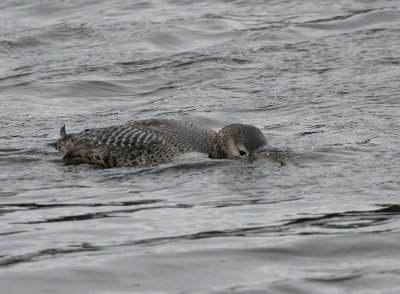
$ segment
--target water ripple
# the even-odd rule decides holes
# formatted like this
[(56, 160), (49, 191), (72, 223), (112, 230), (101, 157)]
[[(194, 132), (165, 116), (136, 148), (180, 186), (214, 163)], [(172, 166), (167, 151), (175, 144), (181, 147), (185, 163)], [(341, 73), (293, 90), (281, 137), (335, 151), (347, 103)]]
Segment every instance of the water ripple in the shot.
[[(183, 292), (319, 292), (399, 292), (399, 210), (399, 78), (398, 29), (400, 13), (396, 1), (337, 1), (331, 5), (319, 0), (289, 1), (157, 1), (49, 1), (7, 0), (0, 3), (0, 100), (2, 111), (0, 118), (0, 277), (3, 288), (11, 293)], [(131, 120), (156, 117), (182, 119), (218, 130), (227, 124), (239, 122), (258, 126), (267, 137), (269, 157), (263, 163), (187, 158), (157, 167), (106, 169), (86, 165), (65, 167), (53, 145), (63, 123), (72, 132), (124, 123)]]
[[(353, 32), (366, 29), (371, 30), (375, 30), (381, 28), (387, 28), (389, 24), (392, 26), (399, 22), (400, 16), (400, 10), (396, 9), (387, 10), (359, 11), (348, 15), (338, 16), (328, 19), (319, 19), (299, 24), (297, 24), (297, 27), (310, 29), (319, 31), (333, 34)], [(314, 33), (311, 30), (310, 33)]]

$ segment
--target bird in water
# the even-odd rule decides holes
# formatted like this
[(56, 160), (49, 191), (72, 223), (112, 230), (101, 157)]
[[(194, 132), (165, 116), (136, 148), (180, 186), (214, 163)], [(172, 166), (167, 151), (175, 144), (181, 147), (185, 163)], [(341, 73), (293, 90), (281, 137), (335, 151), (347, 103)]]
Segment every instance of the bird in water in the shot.
[(218, 133), (211, 129), (185, 122), (169, 119), (149, 119), (130, 122), (123, 125), (100, 128), (87, 129), (79, 133), (67, 134), (64, 125), (60, 131), (60, 137), (56, 143), (56, 148), (63, 153), (63, 161), (67, 164), (79, 164), (83, 163), (94, 164), (106, 167), (147, 166), (164, 163), (186, 153), (197, 152), (208, 154), (209, 158), (220, 159), (252, 158), (257, 150), (266, 144), (266, 139), (260, 130), (255, 126), (243, 124), (233, 124), (225, 126)]

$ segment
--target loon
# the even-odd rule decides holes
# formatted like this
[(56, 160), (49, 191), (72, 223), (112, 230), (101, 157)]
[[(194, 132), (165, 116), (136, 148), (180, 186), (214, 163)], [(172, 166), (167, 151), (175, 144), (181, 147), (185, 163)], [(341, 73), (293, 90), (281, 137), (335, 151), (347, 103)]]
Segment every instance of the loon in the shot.
[(63, 160), (65, 164), (79, 164), (86, 163), (107, 167), (149, 166), (168, 162), (183, 154), (191, 152), (207, 153), (209, 158), (220, 159), (252, 158), (255, 151), (267, 143), (263, 133), (255, 126), (244, 124), (231, 124), (222, 128), (218, 133), (211, 129), (186, 122), (170, 119), (148, 119), (129, 122), (123, 125), (100, 128), (87, 129), (79, 133), (67, 134), (64, 124), (60, 131), (60, 137), (56, 142), (56, 148), (63, 153)]

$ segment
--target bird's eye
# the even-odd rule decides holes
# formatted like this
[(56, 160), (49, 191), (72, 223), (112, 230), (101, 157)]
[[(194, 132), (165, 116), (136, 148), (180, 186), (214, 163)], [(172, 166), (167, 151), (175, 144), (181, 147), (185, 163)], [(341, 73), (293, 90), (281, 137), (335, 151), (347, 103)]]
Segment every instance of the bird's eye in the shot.
[(241, 156), (246, 155), (246, 152), (241, 150), (240, 149), (239, 153)]

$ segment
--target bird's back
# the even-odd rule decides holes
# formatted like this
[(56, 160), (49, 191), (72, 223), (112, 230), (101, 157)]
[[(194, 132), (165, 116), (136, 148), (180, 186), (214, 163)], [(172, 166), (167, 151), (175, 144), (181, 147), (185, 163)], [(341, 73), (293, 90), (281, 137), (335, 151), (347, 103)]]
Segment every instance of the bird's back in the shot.
[(163, 163), (171, 160), (175, 157), (188, 152), (197, 152), (208, 153), (211, 147), (212, 141), (216, 133), (213, 130), (185, 122), (167, 119), (151, 119), (147, 120), (135, 121), (122, 125), (103, 128), (89, 129), (77, 134), (65, 134), (57, 142), (57, 148), (64, 153), (63, 161), (68, 164), (90, 163), (97, 164), (108, 167), (121, 166), (149, 165)]

